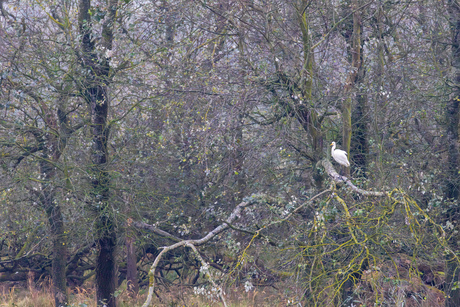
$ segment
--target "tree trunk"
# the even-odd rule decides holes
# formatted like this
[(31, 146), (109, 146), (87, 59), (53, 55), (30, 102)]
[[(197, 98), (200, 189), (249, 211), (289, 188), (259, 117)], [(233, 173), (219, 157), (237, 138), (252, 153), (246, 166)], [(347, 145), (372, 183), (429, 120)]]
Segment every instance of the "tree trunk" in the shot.
[(54, 177), (54, 171), (50, 172), (50, 163), (44, 160), (42, 160), (40, 170), (45, 176), (44, 183), (42, 183), (42, 193), (40, 199), (41, 204), (47, 215), (50, 226), (53, 252), (51, 276), (53, 284), (53, 292), (56, 307), (67, 306), (69, 302), (66, 279), (66, 249), (67, 251), (63, 218), (60, 206), (55, 203), (55, 196), (49, 179)]
[(112, 217), (99, 216), (99, 218), (97, 231), (100, 238), (98, 240), (98, 252), (96, 260), (96, 282), (97, 302), (97, 306), (117, 307), (116, 298), (114, 295), (117, 285), (117, 279), (116, 272), (117, 274), (116, 259), (116, 237), (115, 226), (114, 228)]
[[(98, 251), (96, 262), (96, 292), (98, 306), (116, 307), (116, 299), (114, 295), (117, 286), (116, 273), (116, 245), (117, 237), (112, 208), (110, 204), (110, 175), (107, 166), (109, 152), (108, 147), (109, 128), (107, 123), (109, 106), (108, 87), (111, 81), (109, 77), (110, 67), (108, 58), (98, 59), (95, 43), (92, 39), (93, 33), (90, 10), (91, 6), (90, 0), (80, 0), (79, 7), (79, 25), (81, 37), (81, 47), (84, 70), (90, 72), (85, 76), (83, 96), (90, 107), (91, 113), (92, 139), (93, 143), (91, 155), (92, 165), (90, 171), (91, 175), (92, 193), (93, 200), (91, 208), (96, 213), (96, 231)], [(107, 14), (102, 26), (102, 38), (100, 42), (101, 47), (106, 50), (112, 50), (113, 32), (118, 2), (114, 0), (110, 0), (107, 7)]]
[[(347, 152), (349, 161), (351, 162), (350, 149), (351, 144), (352, 128), (352, 124), (351, 120), (352, 114), (352, 97), (347, 97), (342, 106), (342, 143), (343, 149)], [(342, 167), (343, 170), (342, 173), (345, 177), (350, 177), (350, 167)]]
[(357, 48), (359, 58), (357, 58), (353, 66), (357, 71), (355, 83), (356, 99), (356, 104), (351, 116), (351, 125), (352, 127), (351, 142), (354, 146), (350, 146), (350, 156), (353, 157), (353, 161), (356, 166), (361, 171), (362, 175), (366, 175), (366, 171), (368, 152), (367, 137), (369, 120), (368, 115), (367, 104), (368, 98), (365, 90), (361, 89), (361, 85), (364, 81), (366, 71), (364, 66), (363, 49), (361, 14), (356, 12), (353, 17), (353, 35), (358, 35), (358, 37), (353, 39), (354, 41), (354, 48)]
[[(459, 168), (458, 161), (459, 152), (458, 147), (458, 142), (459, 106), (458, 95), (450, 100), (449, 105), (446, 112), (447, 132), (448, 159), (448, 163), (446, 189), (445, 193), (447, 198), (457, 200), (459, 196), (458, 177), (458, 172)], [(460, 94), (457, 89), (457, 94)]]
[[(369, 153), (368, 140), (368, 127), (369, 123), (368, 108), (368, 97), (365, 91), (360, 89), (359, 85), (364, 82), (365, 74), (365, 69), (364, 65), (360, 65), (358, 69), (358, 73), (356, 81), (358, 88), (355, 87), (356, 91), (356, 104), (351, 116), (352, 130), (351, 142), (353, 145), (350, 149), (350, 154), (353, 158), (353, 161), (356, 166), (361, 172), (362, 176), (366, 176), (367, 168), (367, 158)], [(361, 58), (360, 62), (364, 64), (363, 58), (363, 54), (361, 51)], [(361, 49), (362, 51), (362, 44)]]
[(54, 163), (58, 162), (64, 148), (65, 148), (67, 139), (70, 134), (66, 116), (61, 116), (63, 107), (61, 104), (58, 108), (56, 117), (42, 100), (38, 99), (45, 114), (46, 123), (49, 130), (54, 131), (60, 131), (58, 136), (53, 133), (46, 132), (44, 137), (40, 134), (35, 135), (39, 142), (49, 144), (43, 148), (42, 157), (39, 164), (40, 168), (40, 173), (44, 176), (41, 185), (41, 193), (39, 197), (41, 205), (45, 211), (50, 225), (52, 244), (53, 248), (52, 267), (51, 275), (53, 283), (53, 291), (56, 307), (67, 306), (69, 302), (69, 297), (67, 289), (66, 270), (66, 257), (67, 251), (66, 238), (64, 226), (64, 221), (60, 206), (56, 203), (55, 190), (53, 181), (57, 176)]
[[(313, 151), (312, 156), (313, 160), (312, 163), (315, 164), (324, 156), (323, 145), (323, 135), (321, 125), (317, 111), (313, 108), (309, 108), (312, 104), (313, 77), (314, 73), (313, 69), (314, 55), (312, 48), (312, 42), (309, 30), (309, 25), (307, 17), (307, 11), (305, 8), (309, 6), (310, 1), (304, 0), (300, 0), (296, 9), (298, 13), (297, 19), (298, 19), (302, 35), (303, 59), (300, 82), (299, 83), (301, 94), (300, 98), (303, 102), (297, 106), (297, 119), (311, 138), (311, 147)], [(315, 185), (318, 189), (321, 189), (324, 177), (319, 172), (317, 168), (314, 168), (315, 170), (313, 177)]]
[[(350, 51), (351, 55), (351, 71), (347, 78), (345, 87), (345, 91), (348, 95), (342, 107), (342, 120), (343, 124), (342, 139), (342, 146), (349, 156), (349, 160), (351, 160), (350, 153), (352, 134), (352, 113), (353, 99), (351, 93), (356, 87), (359, 80), (358, 76), (362, 65), (362, 32), (361, 13), (358, 9), (359, 5), (359, 0), (351, 0), (351, 9), (354, 10), (353, 14), (352, 33), (351, 37), (346, 37), (348, 42), (351, 47)], [(350, 168), (345, 168), (345, 176), (350, 177)]]
[[(459, 168), (459, 164), (458, 160), (459, 156), (459, 133), (458, 135), (459, 123), (460, 81), (460, 8), (457, 1), (449, 0), (448, 3), (449, 7), (450, 21), (452, 40), (452, 78), (455, 83), (452, 90), (452, 95), (448, 104), (446, 112), (446, 121), (447, 125), (446, 129), (448, 152), (448, 161), (445, 196), (458, 202), (459, 195), (458, 180)], [(452, 255), (447, 255), (446, 276), (446, 294), (445, 307), (460, 306), (459, 270), (459, 263), (454, 259), (452, 259)], [(458, 208), (454, 208), (448, 212), (447, 220), (455, 220), (458, 218)], [(456, 243), (458, 239), (458, 234), (450, 242), (454, 251), (458, 248)]]
[[(348, 154), (350, 162), (351, 162), (350, 150), (353, 130), (352, 129), (352, 124), (353, 94), (362, 79), (359, 78), (360, 72), (362, 72), (362, 31), (361, 12), (358, 10), (359, 6), (359, 0), (351, 0), (351, 8), (353, 11), (353, 22), (349, 24), (349, 34), (345, 37), (351, 47), (349, 51), (351, 55), (350, 61), (351, 71), (347, 77), (347, 80), (345, 86), (345, 92), (348, 96), (345, 100), (342, 107), (342, 144), (343, 148)], [(353, 295), (354, 279), (349, 279), (342, 285), (341, 294), (341, 298), (342, 302), (350, 303), (353, 302)], [(350, 178), (350, 167), (343, 167), (345, 176)], [(348, 14), (348, 10), (346, 10), (344, 14)], [(358, 101), (359, 106), (360, 101)]]
[(60, 153), (58, 148), (53, 140), (53, 137), (48, 136), (47, 140), (56, 151), (52, 158), (48, 155), (48, 151), (44, 148), (43, 158), (40, 162), (40, 173), (45, 175), (41, 184), (41, 194), (39, 195), (40, 203), (47, 215), (50, 226), (53, 252), (51, 277), (53, 282), (53, 291), (56, 307), (67, 306), (69, 302), (66, 279), (66, 250), (67, 250), (63, 218), (60, 206), (55, 203), (55, 194), (52, 179), (56, 178), (56, 173), (54, 165), (48, 161), (52, 159), (56, 161), (59, 159)]
[(92, 168), (91, 172), (93, 177), (92, 184), (93, 208), (97, 215), (96, 229), (98, 240), (98, 252), (96, 264), (96, 280), (97, 302), (98, 306), (116, 307), (116, 298), (113, 296), (117, 286), (116, 277), (116, 263), (115, 259), (116, 243), (116, 233), (113, 214), (109, 203), (110, 199), (110, 177), (107, 169), (108, 153), (107, 141), (108, 139), (108, 132), (107, 121), (108, 109), (107, 88), (103, 86), (97, 86), (87, 91), (86, 96), (89, 100), (91, 104), (92, 120), (93, 146), (91, 155), (92, 161)]
[[(357, 96), (357, 102), (354, 110), (352, 116), (352, 125), (354, 128), (352, 132), (352, 141), (353, 147), (351, 147), (351, 155), (353, 159), (355, 166), (360, 169), (362, 175), (366, 177), (367, 167), (367, 159), (369, 151), (367, 142), (368, 136), (368, 127), (369, 119), (367, 113), (368, 110), (367, 105), (368, 98), (366, 93), (358, 91)], [(361, 83), (364, 78), (365, 69), (361, 67), (358, 78), (361, 79), (356, 83)]]
[(55, 299), (55, 307), (67, 306), (69, 302), (66, 279), (66, 252), (67, 250), (63, 218), (60, 207), (51, 203), (46, 210), (51, 228), (51, 233), (53, 245), (52, 271), (53, 291)]
[(139, 290), (139, 286), (137, 276), (137, 257), (135, 251), (134, 243), (134, 239), (132, 235), (128, 234), (126, 238), (127, 261), (127, 288), (129, 292), (132, 296), (136, 296)]

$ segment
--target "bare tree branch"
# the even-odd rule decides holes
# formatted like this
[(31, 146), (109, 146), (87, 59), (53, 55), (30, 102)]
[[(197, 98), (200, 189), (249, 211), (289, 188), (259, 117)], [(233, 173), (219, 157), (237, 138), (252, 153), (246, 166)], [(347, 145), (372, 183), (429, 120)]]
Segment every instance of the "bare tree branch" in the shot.
[(364, 190), (357, 187), (349, 180), (349, 178), (342, 176), (338, 174), (329, 160), (325, 159), (324, 159), (319, 162), (324, 168), (333, 181), (337, 183), (344, 183), (353, 191), (364, 196), (368, 196), (383, 197), (389, 194), (387, 192), (369, 191)]
[[(222, 232), (226, 229), (230, 227), (229, 225), (240, 216), (243, 209), (253, 204), (260, 202), (265, 202), (268, 200), (275, 200), (267, 196), (261, 194), (257, 194), (246, 198), (235, 208), (226, 221), (207, 234), (207, 235), (200, 239), (192, 240), (184, 240), (163, 248), (163, 249), (156, 258), (149, 271), (149, 289), (148, 296), (145, 302), (141, 307), (147, 307), (151, 302), (154, 290), (155, 280), (154, 276), (156, 268), (163, 255), (169, 251), (173, 250), (179, 247), (185, 246), (189, 246), (197, 252), (195, 246), (202, 245), (209, 241), (218, 234)], [(222, 293), (219, 294), (225, 306), (226, 304), (224, 299)], [(154, 232), (159, 233), (157, 228)], [(156, 228), (152, 226), (152, 230)]]
[(135, 221), (131, 224), (135, 227), (141, 229), (148, 230), (156, 234), (169, 239), (176, 242), (181, 242), (179, 241), (183, 240), (171, 234), (152, 225), (142, 222)]

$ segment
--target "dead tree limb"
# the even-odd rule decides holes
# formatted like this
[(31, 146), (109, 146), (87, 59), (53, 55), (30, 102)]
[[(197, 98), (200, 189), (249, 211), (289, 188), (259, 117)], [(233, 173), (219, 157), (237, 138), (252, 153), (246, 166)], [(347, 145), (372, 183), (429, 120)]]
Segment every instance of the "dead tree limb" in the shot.
[(329, 160), (325, 159), (324, 159), (319, 162), (324, 168), (327, 173), (332, 179), (335, 183), (345, 183), (348, 187), (350, 189), (355, 192), (364, 196), (368, 196), (381, 197), (387, 196), (388, 194), (387, 192), (369, 191), (361, 189), (354, 185), (349, 178), (342, 176), (338, 174)]
[[(154, 291), (155, 282), (154, 273), (161, 259), (164, 254), (179, 247), (186, 246), (191, 247), (195, 252), (203, 267), (210, 267), (199, 254), (195, 246), (203, 245), (208, 242), (214, 237), (228, 228), (229, 228), (233, 221), (240, 217), (243, 209), (251, 205), (260, 202), (264, 202), (272, 200), (272, 199), (264, 195), (253, 195), (247, 198), (246, 198), (237, 206), (226, 220), (220, 225), (203, 237), (204, 238), (193, 240), (183, 240), (166, 247), (162, 247), (162, 250), (156, 258), (149, 271), (149, 288), (148, 297), (142, 307), (146, 307), (150, 305)], [(227, 306), (223, 294), (222, 289), (218, 288), (208, 273), (206, 275), (211, 281), (216, 288), (224, 306)]]

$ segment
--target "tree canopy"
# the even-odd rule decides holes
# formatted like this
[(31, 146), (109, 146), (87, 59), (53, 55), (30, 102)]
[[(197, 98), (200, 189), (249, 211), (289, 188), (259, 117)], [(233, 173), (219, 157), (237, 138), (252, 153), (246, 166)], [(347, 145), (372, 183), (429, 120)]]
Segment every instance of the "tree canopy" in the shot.
[[(248, 293), (262, 287), (276, 293), (279, 306), (368, 306), (460, 306), (459, 265), (459, 215), (460, 7), (457, 1), (266, 0), (52, 1), (0, 1), (0, 283), (10, 288), (18, 282), (51, 280), (55, 306), (71, 306), (71, 292), (78, 287), (95, 287), (97, 306), (117, 306), (117, 296), (123, 292), (141, 295), (144, 306), (166, 303), (165, 293), (173, 287), (227, 306), (231, 290), (239, 287)], [(329, 145), (333, 141), (348, 154), (350, 168), (333, 162)]]

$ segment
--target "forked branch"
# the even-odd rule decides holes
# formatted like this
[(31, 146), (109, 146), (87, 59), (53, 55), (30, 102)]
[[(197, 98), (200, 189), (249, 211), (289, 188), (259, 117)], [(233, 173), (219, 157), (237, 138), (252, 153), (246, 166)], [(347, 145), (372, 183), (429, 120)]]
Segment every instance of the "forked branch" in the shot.
[[(164, 254), (179, 247), (186, 246), (191, 247), (195, 252), (203, 267), (210, 267), (199, 254), (195, 246), (204, 244), (220, 233), (227, 229), (236, 219), (240, 217), (244, 208), (256, 203), (267, 200), (267, 196), (263, 195), (252, 195), (239, 204), (225, 221), (201, 239), (191, 240), (184, 240), (166, 247), (162, 247), (162, 250), (156, 258), (149, 271), (149, 289), (147, 298), (142, 307), (146, 307), (150, 305), (153, 296), (155, 283), (155, 271), (161, 259)], [(209, 273), (205, 274), (210, 280), (214, 287), (218, 289), (218, 293), (224, 305), (227, 306), (223, 295), (222, 289), (218, 288)]]

